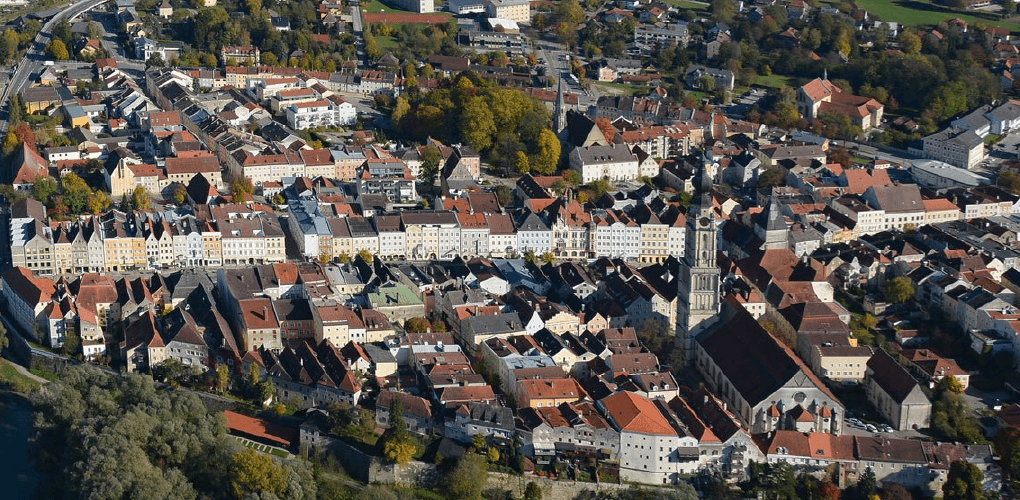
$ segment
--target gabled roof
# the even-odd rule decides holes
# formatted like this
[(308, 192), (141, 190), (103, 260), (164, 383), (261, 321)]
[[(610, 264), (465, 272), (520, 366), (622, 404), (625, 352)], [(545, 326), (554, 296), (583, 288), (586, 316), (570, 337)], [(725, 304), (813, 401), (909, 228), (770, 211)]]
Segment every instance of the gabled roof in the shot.
[(876, 382), (885, 392), (897, 402), (901, 403), (919, 386), (914, 378), (884, 350), (880, 349), (871, 357), (867, 364), (870, 378)]
[(647, 398), (631, 392), (622, 391), (602, 399), (600, 402), (609, 418), (621, 432), (630, 432), (646, 434), (676, 436), (676, 431), (653, 403)]

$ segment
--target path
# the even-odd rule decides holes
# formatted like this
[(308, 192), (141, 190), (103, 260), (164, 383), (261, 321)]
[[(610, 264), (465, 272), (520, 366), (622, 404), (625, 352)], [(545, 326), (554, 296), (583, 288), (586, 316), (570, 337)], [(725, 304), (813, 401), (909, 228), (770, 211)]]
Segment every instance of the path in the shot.
[(47, 384), (51, 381), (33, 374), (21, 365), (13, 361), (7, 360), (3, 360), (8, 362), (12, 366), (21, 374), (30, 379), (41, 384)]

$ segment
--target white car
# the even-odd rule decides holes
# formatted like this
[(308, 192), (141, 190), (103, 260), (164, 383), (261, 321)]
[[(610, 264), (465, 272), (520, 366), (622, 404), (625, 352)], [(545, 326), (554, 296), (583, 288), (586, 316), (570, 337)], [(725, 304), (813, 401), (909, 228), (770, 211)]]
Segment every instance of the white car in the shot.
[(866, 424), (865, 428), (870, 432), (878, 432), (878, 429), (872, 424)]

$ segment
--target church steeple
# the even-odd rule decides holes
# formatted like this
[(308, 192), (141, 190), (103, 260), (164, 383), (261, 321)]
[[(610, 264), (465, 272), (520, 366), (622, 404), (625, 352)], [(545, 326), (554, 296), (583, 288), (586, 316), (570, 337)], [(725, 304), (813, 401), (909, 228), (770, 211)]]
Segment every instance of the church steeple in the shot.
[(566, 128), (566, 113), (565, 96), (563, 90), (563, 79), (561, 74), (557, 82), (557, 96), (554, 113), (555, 113), (554, 122), (554, 132), (558, 134)]
[(687, 213), (686, 246), (678, 280), (676, 339), (677, 347), (681, 349), (683, 362), (687, 365), (693, 365), (695, 354), (695, 338), (716, 319), (720, 306), (719, 292), (720, 288), (720, 277), (716, 259), (718, 223), (713, 208), (711, 193), (713, 185), (709, 170), (715, 162), (711, 154), (706, 152), (703, 156), (695, 196)]

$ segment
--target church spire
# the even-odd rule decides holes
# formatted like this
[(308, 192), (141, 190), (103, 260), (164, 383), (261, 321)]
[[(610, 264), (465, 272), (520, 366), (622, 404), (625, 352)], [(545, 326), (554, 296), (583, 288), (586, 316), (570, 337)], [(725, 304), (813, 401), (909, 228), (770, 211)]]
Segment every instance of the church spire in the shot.
[(563, 79), (561, 74), (557, 82), (557, 97), (555, 106), (554, 131), (558, 134), (566, 128), (566, 113), (565, 98), (563, 90)]

